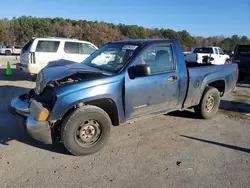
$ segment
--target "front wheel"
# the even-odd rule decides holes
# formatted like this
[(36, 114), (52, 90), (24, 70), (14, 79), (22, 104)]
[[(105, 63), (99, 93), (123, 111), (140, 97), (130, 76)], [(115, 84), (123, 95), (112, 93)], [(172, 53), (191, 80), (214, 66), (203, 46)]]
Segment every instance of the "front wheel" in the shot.
[(220, 93), (216, 88), (208, 86), (205, 90), (202, 97), (200, 103), (193, 109), (195, 109), (195, 113), (201, 118), (205, 119), (209, 119), (213, 117), (217, 112), (219, 108), (220, 102)]
[(61, 133), (62, 140), (67, 150), (74, 155), (86, 155), (94, 153), (98, 151), (105, 146), (109, 138), (110, 134), (111, 120), (107, 113), (101, 109), (95, 106), (86, 105), (78, 108), (68, 115), (62, 124)]
[(228, 58), (225, 62), (225, 64), (230, 64), (231, 62)]

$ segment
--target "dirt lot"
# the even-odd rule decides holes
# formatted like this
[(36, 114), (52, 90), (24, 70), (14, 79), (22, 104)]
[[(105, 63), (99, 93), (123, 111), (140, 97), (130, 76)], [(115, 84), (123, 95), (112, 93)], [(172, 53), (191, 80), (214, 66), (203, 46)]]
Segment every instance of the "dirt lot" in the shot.
[(20, 57), (20, 56), (13, 55), (11, 56), (0, 55), (0, 66), (2, 64), (3, 65), (7, 63), (9, 61), (11, 63), (17, 63), (19, 61)]
[(11, 77), (4, 76), (5, 61), (1, 61), (2, 66), (0, 70), (0, 165), (0, 187), (23, 187), (27, 188), (34, 187), (38, 188), (47, 187), (116, 187), (157, 187), (174, 187), (178, 188), (210, 187), (222, 188), (229, 187), (242, 188), (250, 186), (250, 91), (250, 84), (240, 85), (235, 92), (223, 98), (219, 114), (213, 120), (200, 120), (191, 112), (184, 111), (159, 116), (112, 128), (111, 139), (107, 147), (95, 154), (83, 157), (76, 157), (67, 153), (60, 142), (53, 145), (43, 145), (33, 140), (25, 133), (20, 125), (22, 119), (11, 114), (8, 107), (13, 97), (25, 92), (30, 88), (34, 87), (34, 77), (28, 76), (14, 69)]

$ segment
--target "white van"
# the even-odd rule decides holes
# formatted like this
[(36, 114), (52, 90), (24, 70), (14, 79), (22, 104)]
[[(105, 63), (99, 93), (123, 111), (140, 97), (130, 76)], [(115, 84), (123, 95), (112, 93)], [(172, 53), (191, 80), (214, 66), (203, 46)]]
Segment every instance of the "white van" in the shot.
[(74, 39), (63, 38), (51, 37), (46, 38), (34, 38), (27, 43), (23, 48), (21, 52), (20, 58), (20, 62), (16, 66), (17, 69), (30, 74), (36, 74), (43, 68), (51, 61), (59, 60), (60, 59), (64, 59), (80, 63), (84, 60), (91, 54), (98, 49), (95, 45), (91, 43), (86, 41), (82, 41)]

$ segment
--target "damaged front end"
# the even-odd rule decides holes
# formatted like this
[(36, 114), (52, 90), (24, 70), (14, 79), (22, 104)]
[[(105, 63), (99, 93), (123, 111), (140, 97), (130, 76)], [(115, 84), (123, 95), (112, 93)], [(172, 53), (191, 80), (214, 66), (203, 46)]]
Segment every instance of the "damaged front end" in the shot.
[(30, 112), (29, 111), (29, 105), (30, 101), (35, 95), (34, 89), (31, 89), (29, 92), (21, 95), (12, 99), (11, 102), (10, 107), (13, 113), (21, 116), (26, 117), (28, 116)]
[(12, 99), (10, 107), (12, 111), (15, 115), (19, 115), (27, 119), (25, 121), (25, 128), (30, 136), (35, 139), (47, 144), (51, 144), (52, 143), (51, 132), (51, 122), (47, 121), (49, 114), (50, 108), (55, 102), (55, 96), (52, 91), (52, 87), (46, 87), (43, 92), (39, 95), (36, 95), (36, 94), (32, 88), (28, 93), (20, 95), (19, 97), (16, 97)]
[(56, 122), (52, 122), (48, 121), (51, 112), (57, 100), (56, 89), (60, 87), (61, 89), (65, 86), (79, 83), (85, 81), (107, 76), (107, 74), (102, 74), (99, 72), (92, 72), (88, 71), (76, 72), (70, 71), (66, 74), (62, 74), (55, 79), (46, 76), (42, 70), (37, 76), (36, 84), (36, 88), (31, 90), (26, 94), (21, 95), (18, 97), (13, 98), (10, 105), (13, 112), (26, 118), (25, 125), (30, 136), (35, 139), (43, 142), (48, 144), (52, 143), (51, 133), (51, 129), (52, 129)]

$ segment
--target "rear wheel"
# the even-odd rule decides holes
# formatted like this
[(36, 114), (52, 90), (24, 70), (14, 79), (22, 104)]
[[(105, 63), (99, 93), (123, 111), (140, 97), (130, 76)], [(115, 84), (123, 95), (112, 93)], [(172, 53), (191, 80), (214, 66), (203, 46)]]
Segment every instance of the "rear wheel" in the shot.
[(196, 106), (195, 109), (196, 114), (201, 118), (205, 119), (209, 119), (213, 117), (217, 112), (219, 108), (220, 102), (220, 93), (216, 88), (208, 86), (205, 90), (203, 94), (202, 98), (199, 104), (199, 105)]
[(94, 153), (98, 151), (105, 146), (109, 138), (110, 134), (111, 120), (107, 113), (101, 109), (95, 106), (84, 106), (79, 108), (75, 110), (70, 114), (67, 117), (64, 121), (61, 130), (61, 134), (62, 140), (67, 150), (74, 155), (86, 155)]
[(7, 50), (5, 51), (5, 55), (10, 56), (11, 55), (11, 51)]

